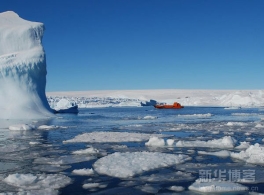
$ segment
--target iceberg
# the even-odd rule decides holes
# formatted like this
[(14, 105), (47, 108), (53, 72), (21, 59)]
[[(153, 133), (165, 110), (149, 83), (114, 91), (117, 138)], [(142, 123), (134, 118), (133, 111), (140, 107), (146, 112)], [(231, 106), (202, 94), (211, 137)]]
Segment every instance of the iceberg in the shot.
[(27, 119), (48, 117), (53, 115), (53, 111), (50, 107), (47, 100), (45, 92), (46, 82), (46, 76), (47, 72), (46, 67), (46, 61), (45, 52), (42, 45), (42, 40), (44, 29), (44, 24), (37, 22), (33, 22), (22, 19), (16, 13), (11, 11), (0, 13), (0, 89), (1, 87), (0, 96), (0, 110), (1, 108), (0, 118), (5, 119)]

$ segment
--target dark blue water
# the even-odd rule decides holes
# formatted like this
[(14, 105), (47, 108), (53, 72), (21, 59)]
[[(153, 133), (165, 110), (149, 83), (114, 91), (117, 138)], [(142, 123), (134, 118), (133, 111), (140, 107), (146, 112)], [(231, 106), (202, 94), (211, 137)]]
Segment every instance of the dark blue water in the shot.
[[(180, 194), (196, 194), (188, 190), (188, 186), (192, 184), (195, 180), (199, 178), (199, 169), (193, 165), (206, 166), (209, 164), (214, 164), (214, 171), (218, 165), (222, 169), (234, 169), (234, 166), (242, 170), (248, 166), (243, 162), (228, 158), (220, 158), (215, 156), (203, 155), (199, 155), (197, 151), (219, 151), (222, 149), (198, 148), (150, 148), (145, 146), (145, 142), (93, 143), (77, 143), (63, 144), (63, 141), (71, 139), (83, 133), (98, 131), (149, 133), (165, 134), (176, 140), (204, 140), (219, 139), (228, 134), (239, 141), (248, 141), (250, 144), (261, 143), (264, 136), (264, 128), (256, 128), (256, 124), (263, 124), (264, 112), (262, 109), (254, 108), (226, 109), (219, 107), (187, 107), (177, 110), (161, 110), (150, 107), (110, 107), (108, 108), (100, 108), (80, 109), (79, 114), (58, 114), (54, 119), (34, 121), (35, 126), (44, 125), (55, 125), (61, 127), (51, 130), (16, 131), (11, 131), (6, 128), (0, 129), (0, 179), (6, 178), (9, 174), (20, 173), (27, 173), (38, 174), (42, 173), (53, 174), (61, 173), (71, 178), (73, 182), (58, 191), (62, 194), (152, 194), (173, 193), (166, 188), (173, 186), (183, 186), (186, 190)], [(103, 175), (96, 174), (92, 176), (80, 176), (72, 174), (73, 169), (92, 168), (93, 163), (103, 155), (99, 155), (93, 160), (69, 163), (60, 165), (62, 170), (42, 169), (39, 164), (35, 164), (34, 161), (43, 157), (57, 159), (62, 156), (70, 156), (73, 151), (85, 149), (88, 145), (100, 150), (107, 154), (118, 152), (147, 151), (155, 151), (174, 154), (186, 154), (193, 158), (188, 162), (193, 166), (185, 167), (175, 166), (146, 172), (141, 175), (137, 175), (133, 178), (125, 179), (121, 179)], [(170, 180), (164, 179), (165, 176), (180, 170), (192, 174), (191, 178), (174, 179)], [(0, 182), (0, 193), (15, 192), (20, 189), (8, 185), (4, 182)], [(263, 180), (256, 184), (244, 184), (254, 191), (264, 193)], [(82, 186), (85, 183), (98, 183), (107, 184), (106, 188), (83, 189)], [(143, 176), (149, 177), (153, 174), (159, 174), (162, 179), (159, 181), (152, 182), (142, 179)], [(263, 167), (254, 165), (254, 169), (260, 171), (264, 171)], [(40, 143), (36, 145), (29, 145), (31, 141), (36, 141)], [(141, 190), (147, 186), (153, 190), (147, 191)], [(243, 193), (231, 193), (234, 194), (248, 194), (248, 191)], [(227, 125), (230, 122), (236, 125)]]

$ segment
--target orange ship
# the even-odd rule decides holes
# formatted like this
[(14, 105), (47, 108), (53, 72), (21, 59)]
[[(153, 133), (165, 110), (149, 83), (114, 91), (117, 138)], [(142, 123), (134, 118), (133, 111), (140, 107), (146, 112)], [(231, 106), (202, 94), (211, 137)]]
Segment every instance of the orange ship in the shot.
[(162, 109), (180, 109), (185, 107), (183, 106), (181, 106), (178, 102), (174, 102), (174, 104), (172, 105), (165, 105), (167, 104), (163, 105), (160, 105), (158, 104), (154, 106), (155, 108)]

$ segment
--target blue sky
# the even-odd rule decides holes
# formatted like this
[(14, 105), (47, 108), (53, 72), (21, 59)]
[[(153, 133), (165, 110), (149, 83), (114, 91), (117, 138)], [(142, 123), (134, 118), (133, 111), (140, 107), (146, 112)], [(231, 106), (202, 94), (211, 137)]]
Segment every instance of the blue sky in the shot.
[(29, 0), (2, 0), (0, 8), (0, 12), (12, 10), (25, 19), (44, 23), (46, 28), (43, 41), (44, 48), (46, 52), (48, 73), (46, 91), (114, 90), (149, 89), (263, 89), (264, 57), (264, 0), (258, 0), (47, 0), (43, 1)]

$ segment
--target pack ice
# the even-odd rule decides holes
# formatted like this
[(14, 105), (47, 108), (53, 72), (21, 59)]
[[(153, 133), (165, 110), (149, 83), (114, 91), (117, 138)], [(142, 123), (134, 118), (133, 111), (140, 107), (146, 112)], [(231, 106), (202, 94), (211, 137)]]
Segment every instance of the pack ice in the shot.
[(44, 26), (42, 23), (27, 21), (21, 18), (15, 13), (11, 11), (0, 13), (0, 89), (1, 87), (0, 96), (0, 110), (1, 108), (0, 118), (7, 119), (39, 118), (50, 116), (53, 112), (48, 103), (45, 95), (46, 79), (46, 62), (45, 53), (42, 44), (42, 39), (44, 30)]

